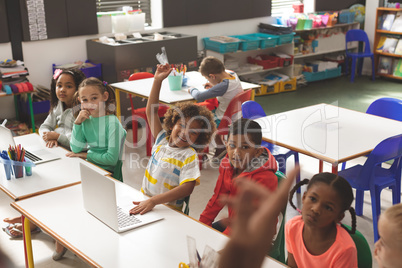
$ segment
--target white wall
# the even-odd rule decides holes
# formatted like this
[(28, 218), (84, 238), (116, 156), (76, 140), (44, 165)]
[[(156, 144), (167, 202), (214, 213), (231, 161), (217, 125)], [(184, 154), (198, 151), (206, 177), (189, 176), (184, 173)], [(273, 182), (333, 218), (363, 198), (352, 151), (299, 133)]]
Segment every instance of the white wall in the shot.
[[(365, 20), (364, 25), (364, 29), (368, 36), (370, 42), (370, 46), (372, 51), (375, 49), (374, 46), (375, 25), (376, 21), (376, 10), (379, 6), (379, 1), (377, 0), (366, 0)], [(363, 71), (362, 72), (367, 75), (371, 75), (372, 68), (371, 61), (370, 59), (366, 58), (364, 61)]]
[[(52, 73), (52, 64), (65, 64), (80, 60), (84, 62), (87, 58), (86, 47), (86, 40), (98, 37), (94, 35), (90, 36), (84, 36), (37, 41), (23, 42), (23, 53), (25, 64), (29, 69), (30, 73), (30, 81), (35, 85), (40, 84), (49, 87), (50, 85)], [(241, 34), (257, 32), (257, 27), (260, 22), (268, 23), (272, 19), (269, 17), (257, 18), (244, 20), (232, 21), (209, 24), (158, 29), (159, 31), (164, 30), (185, 34), (198, 35), (198, 49), (203, 49), (202, 38), (217, 35), (222, 35)]]
[[(1, 110), (0, 115), (0, 119), (7, 118), (15, 118), (15, 116), (14, 101), (12, 96), (9, 96), (5, 97), (1, 97), (0, 100), (0, 104)], [(0, 43), (0, 60), (2, 61), (6, 59), (12, 59), (12, 54), (11, 43)]]

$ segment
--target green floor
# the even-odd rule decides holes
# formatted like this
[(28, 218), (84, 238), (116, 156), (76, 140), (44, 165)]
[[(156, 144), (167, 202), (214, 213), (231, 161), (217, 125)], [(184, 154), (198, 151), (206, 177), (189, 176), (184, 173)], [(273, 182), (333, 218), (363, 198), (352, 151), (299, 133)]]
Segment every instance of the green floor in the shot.
[(320, 103), (326, 103), (336, 105), (341, 107), (355, 110), (365, 112), (369, 105), (376, 99), (384, 97), (390, 97), (402, 99), (402, 82), (398, 80), (393, 80), (378, 78), (373, 82), (368, 76), (356, 77), (354, 83), (350, 83), (350, 76), (343, 76), (338, 78), (309, 83), (308, 86), (299, 88), (296, 91), (256, 97), (255, 100), (262, 105), (267, 115), (272, 114), (307, 106)]

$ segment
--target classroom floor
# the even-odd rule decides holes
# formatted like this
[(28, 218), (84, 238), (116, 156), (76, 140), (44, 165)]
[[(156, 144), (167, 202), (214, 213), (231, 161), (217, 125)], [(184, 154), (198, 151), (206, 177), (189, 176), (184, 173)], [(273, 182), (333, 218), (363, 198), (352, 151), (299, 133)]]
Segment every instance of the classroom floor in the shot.
[[(273, 95), (257, 97), (256, 101), (262, 105), (267, 114), (271, 114), (319, 103), (329, 103), (364, 112), (372, 101), (381, 97), (393, 97), (402, 99), (401, 84), (392, 80), (388, 81), (383, 79), (372, 81), (366, 77), (356, 78), (355, 83), (351, 84), (348, 77), (342, 77), (326, 81), (313, 83), (296, 91)], [(42, 232), (32, 235), (35, 266), (40, 268), (55, 267), (89, 267), (71, 252), (67, 252), (63, 259), (57, 262), (53, 261), (51, 257), (54, 247), (54, 242), (52, 238)], [(123, 173), (125, 182), (138, 190), (141, 185), (142, 178), (148, 158), (145, 155), (145, 145), (134, 149), (131, 144), (132, 135), (130, 130), (127, 136), (124, 157)], [(195, 188), (190, 200), (190, 216), (197, 219), (211, 196), (218, 176), (218, 166), (207, 165), (201, 172), (201, 184)], [(11, 239), (4, 232), (0, 231), (0, 247), (7, 255), (16, 267), (24, 267), (23, 248), (23, 243), (21, 239)], [(366, 238), (372, 250), (374, 249), (370, 197), (367, 192), (365, 196), (364, 216), (357, 218), (357, 228)], [(318, 161), (309, 157), (300, 155), (300, 162), (302, 166), (302, 178), (309, 178), (318, 171)], [(11, 199), (0, 190), (0, 214), (2, 218), (10, 216), (17, 216), (16, 211), (9, 206)], [(383, 190), (382, 195), (382, 209), (385, 209), (391, 205), (391, 195), (389, 190)], [(298, 214), (292, 208), (288, 207), (287, 214), (288, 219)], [(353, 161), (348, 162), (348, 166), (364, 162), (364, 157)], [(343, 222), (350, 225), (350, 215), (346, 215)], [(289, 159), (287, 164), (290, 169), (293, 165), (293, 160)], [(329, 165), (324, 165), (324, 172), (332, 169)], [(225, 211), (218, 216), (225, 216)], [(375, 261), (373, 267), (378, 267)], [(300, 198), (295, 197), (300, 203)]]

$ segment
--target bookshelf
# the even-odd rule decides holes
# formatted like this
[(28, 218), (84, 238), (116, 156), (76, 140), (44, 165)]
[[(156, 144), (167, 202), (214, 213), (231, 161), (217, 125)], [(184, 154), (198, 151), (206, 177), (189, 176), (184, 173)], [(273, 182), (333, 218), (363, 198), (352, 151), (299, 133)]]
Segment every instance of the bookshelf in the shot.
[[(396, 76), (393, 74), (395, 65), (397, 61), (402, 61), (402, 55), (386, 52), (381, 51), (377, 51), (381, 38), (384, 37), (396, 38), (398, 39), (402, 38), (402, 28), (395, 31), (388, 29), (383, 29), (384, 16), (385, 17), (390, 14), (395, 14), (398, 12), (402, 12), (402, 9), (392, 8), (378, 7), (376, 13), (376, 22), (375, 29), (374, 46), (373, 50), (374, 52), (375, 72), (377, 76), (385, 77), (390, 78), (402, 80), (402, 76)], [(390, 73), (382, 73), (380, 70), (380, 59), (383, 59), (383, 56), (387, 58), (386, 62), (392, 62), (390, 69)]]

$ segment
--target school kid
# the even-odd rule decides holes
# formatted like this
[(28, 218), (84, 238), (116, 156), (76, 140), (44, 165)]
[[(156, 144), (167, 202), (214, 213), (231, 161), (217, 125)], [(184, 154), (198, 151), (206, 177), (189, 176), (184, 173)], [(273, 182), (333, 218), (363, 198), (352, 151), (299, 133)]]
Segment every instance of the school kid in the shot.
[[(52, 78), (50, 90), (50, 100), (51, 106), (49, 114), (39, 129), (39, 133), (45, 142), (47, 147), (51, 148), (60, 144), (64, 147), (69, 149), (71, 135), (74, 119), (72, 109), (74, 95), (77, 90), (79, 85), (85, 78), (85, 76), (81, 70), (77, 69), (66, 70), (56, 69)], [(9, 224), (5, 227), (2, 229), (12, 238), (17, 238), (22, 237), (22, 230), (21, 217), (16, 217), (12, 218), (5, 218), (3, 221)], [(41, 231), (38, 227), (31, 223), (31, 233), (36, 233)]]
[[(72, 152), (65, 154), (69, 157), (79, 157), (97, 165), (106, 170), (112, 172), (115, 179), (122, 181), (121, 165), (122, 161), (119, 160), (121, 148), (124, 143), (126, 132), (119, 121), (115, 114), (115, 97), (114, 90), (105, 82), (103, 82), (96, 78), (92, 77), (84, 80), (79, 86), (77, 99), (81, 105), (81, 109), (74, 123), (70, 145)], [(88, 147), (88, 151), (83, 151), (87, 149)]]
[[(212, 223), (224, 206), (220, 201), (221, 197), (226, 195), (231, 196), (235, 196), (237, 192), (237, 188), (234, 182), (235, 177), (243, 177), (256, 182), (261, 186), (273, 192), (277, 188), (278, 180), (275, 174), (277, 170), (276, 160), (267, 148), (261, 146), (262, 137), (261, 126), (256, 122), (252, 120), (241, 118), (233, 123), (230, 127), (228, 139), (226, 144), (227, 156), (221, 162), (219, 169), (219, 176), (214, 191), (214, 193), (200, 216), (200, 221), (226, 234), (230, 234), (230, 228), (227, 224), (227, 219)], [(233, 215), (232, 209), (228, 207), (229, 217), (229, 222)]]
[(235, 214), (231, 221), (231, 225), (232, 229), (230, 239), (221, 254), (219, 265), (220, 268), (257, 268), (261, 267), (267, 252), (270, 250), (276, 227), (278, 215), (286, 205), (290, 188), (299, 170), (298, 166), (287, 174), (287, 179), (282, 181), (276, 190), (272, 192), (263, 187), (258, 183), (244, 178), (239, 178), (235, 179), (235, 183), (238, 190), (236, 196), (226, 197), (221, 197), (221, 202), (225, 203), (233, 209)]
[(402, 266), (402, 202), (389, 208), (382, 214), (380, 216), (378, 224), (378, 231), (380, 236), (379, 240), (375, 244), (374, 257), (379, 265), (380, 268), (396, 268)]
[(143, 180), (141, 191), (151, 198), (141, 202), (133, 201), (135, 207), (129, 211), (132, 214), (143, 214), (153, 209), (156, 205), (165, 203), (178, 210), (182, 210), (184, 198), (191, 194), (195, 186), (199, 181), (200, 173), (197, 152), (203, 149), (209, 142), (216, 128), (213, 119), (213, 115), (207, 108), (190, 103), (185, 103), (169, 109), (165, 115), (164, 124), (161, 124), (158, 114), (159, 98), (162, 81), (167, 77), (172, 70), (168, 64), (163, 65), (158, 64), (146, 110), (147, 118), (150, 125), (151, 132), (155, 139), (155, 144), (152, 149), (152, 154), (147, 166)]
[(290, 204), (293, 208), (297, 209), (292, 201), (294, 193), (301, 185), (307, 184), (307, 191), (303, 194), (301, 215), (295, 217), (288, 221), (285, 227), (285, 233), (286, 247), (288, 251), (288, 266), (293, 267), (319, 267), (338, 268), (357, 267), (357, 253), (355, 244), (347, 229), (342, 227), (339, 223), (345, 215), (345, 211), (349, 210), (352, 217), (352, 229), (351, 233), (354, 233), (356, 228), (356, 216), (351, 204), (354, 198), (352, 189), (350, 185), (344, 178), (331, 173), (320, 173), (313, 176), (310, 180), (306, 179), (296, 184), (290, 193), (289, 200)]
[[(199, 67), (199, 71), (208, 81), (205, 85), (206, 91), (201, 91), (196, 88), (189, 89), (189, 92), (194, 99), (201, 102), (216, 97), (219, 103), (218, 107), (214, 110), (215, 122), (218, 127), (230, 102), (238, 93), (242, 92), (242, 88), (241, 83), (236, 73), (225, 70), (224, 64), (217, 58), (211, 56), (204, 58)], [(224, 152), (223, 143), (220, 135), (216, 135), (215, 141), (217, 146), (215, 153), (215, 156), (219, 156)]]
[(39, 134), (46, 143), (46, 146), (50, 148), (60, 145), (70, 150), (70, 142), (74, 119), (72, 108), (73, 107), (74, 95), (77, 90), (80, 83), (86, 78), (84, 74), (81, 70), (77, 69), (66, 70), (56, 69), (51, 83), (50, 96), (50, 102), (51, 106), (49, 114), (39, 129)]

